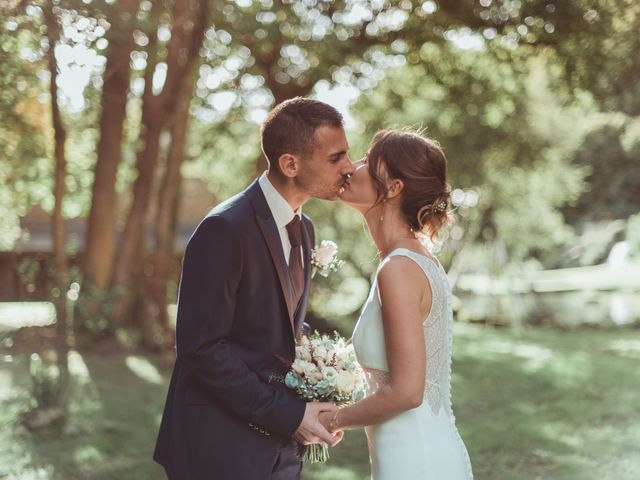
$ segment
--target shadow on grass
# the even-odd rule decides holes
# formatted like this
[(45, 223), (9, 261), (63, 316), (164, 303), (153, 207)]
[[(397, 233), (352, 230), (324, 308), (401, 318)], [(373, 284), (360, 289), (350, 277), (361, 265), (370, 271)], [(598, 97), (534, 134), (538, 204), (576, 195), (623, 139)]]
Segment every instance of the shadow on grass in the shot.
[(606, 332), (559, 332), (555, 330), (529, 330), (518, 336), (511, 331), (477, 330), (462, 334), (456, 339), (453, 389), (454, 407), (462, 437), (468, 446), (477, 479), (540, 479), (573, 480), (605, 479), (628, 480), (640, 478), (640, 451), (628, 447), (640, 443), (639, 401), (636, 390), (640, 385), (640, 374), (625, 357), (610, 353), (609, 344), (629, 335), (638, 336), (637, 332), (621, 330)]
[[(636, 367), (640, 355), (640, 334), (633, 330), (562, 332), (555, 330), (528, 330), (518, 334), (512, 331), (456, 326), (453, 372), (453, 405), (458, 427), (470, 453), (476, 480), (630, 480), (640, 478), (640, 396), (640, 373)], [(3, 362), (0, 351), (0, 479), (4, 473), (11, 480), (37, 479), (94, 480), (122, 479), (155, 480), (164, 478), (162, 469), (151, 461), (151, 456), (165, 398), (169, 371), (158, 372), (155, 359), (121, 354), (71, 354), (72, 391), (71, 418), (64, 435), (56, 438), (31, 434), (17, 423), (18, 414), (29, 407), (28, 354), (15, 355), (12, 362)], [(370, 477), (366, 440), (362, 430), (348, 431), (341, 445), (332, 450), (329, 464), (304, 466), (303, 480), (362, 480)]]
[(11, 376), (12, 392), (4, 398), (0, 440), (11, 452), (4, 455), (2, 464), (9, 466), (8, 471), (0, 473), (9, 474), (11, 479), (43, 478), (50, 479), (93, 479), (97, 480), (118, 479), (163, 479), (163, 471), (151, 459), (166, 392), (167, 377), (161, 375), (149, 359), (118, 354), (82, 354), (72, 351), (69, 358), (72, 380), (69, 409), (70, 419), (62, 434), (32, 434), (15, 422), (18, 414), (30, 405), (26, 355), (16, 356), (10, 368), (2, 368), (2, 374)]

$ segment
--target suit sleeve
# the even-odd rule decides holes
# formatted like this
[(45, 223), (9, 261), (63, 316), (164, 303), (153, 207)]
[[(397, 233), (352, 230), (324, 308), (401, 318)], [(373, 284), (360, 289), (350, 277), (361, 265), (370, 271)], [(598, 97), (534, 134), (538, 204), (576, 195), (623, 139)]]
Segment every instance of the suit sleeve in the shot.
[(223, 217), (213, 216), (206, 218), (197, 228), (186, 249), (180, 286), (176, 335), (177, 355), (192, 381), (209, 396), (242, 419), (260, 426), (270, 432), (286, 438), (290, 437), (301, 423), (305, 409), (305, 403), (281, 387), (265, 382), (242, 361), (233, 344), (228, 338), (231, 332), (237, 299), (237, 293), (244, 261), (239, 240), (231, 225)]

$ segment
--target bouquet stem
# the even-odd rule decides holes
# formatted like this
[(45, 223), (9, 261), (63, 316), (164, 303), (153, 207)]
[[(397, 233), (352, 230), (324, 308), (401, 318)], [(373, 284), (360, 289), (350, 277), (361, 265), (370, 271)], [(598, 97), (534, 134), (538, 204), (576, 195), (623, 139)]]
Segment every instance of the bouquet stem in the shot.
[(308, 463), (322, 463), (326, 462), (329, 458), (329, 450), (326, 445), (318, 444), (314, 444), (310, 445), (300, 445), (298, 451), (298, 456), (303, 462)]

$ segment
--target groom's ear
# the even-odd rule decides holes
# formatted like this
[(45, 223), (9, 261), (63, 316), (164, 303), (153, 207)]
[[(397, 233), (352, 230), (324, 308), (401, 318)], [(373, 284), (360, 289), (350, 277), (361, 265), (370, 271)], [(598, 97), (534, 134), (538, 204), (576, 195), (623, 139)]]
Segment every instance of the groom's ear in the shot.
[(285, 177), (290, 178), (296, 177), (298, 175), (300, 168), (300, 161), (295, 155), (289, 154), (282, 154), (278, 159), (279, 166), (282, 173)]

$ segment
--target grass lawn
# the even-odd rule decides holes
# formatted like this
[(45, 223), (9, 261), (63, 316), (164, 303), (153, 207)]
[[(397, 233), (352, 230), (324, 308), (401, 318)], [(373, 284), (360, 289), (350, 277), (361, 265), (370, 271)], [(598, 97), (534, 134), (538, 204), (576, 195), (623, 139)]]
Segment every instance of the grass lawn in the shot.
[[(638, 480), (640, 473), (640, 331), (630, 329), (602, 331), (568, 331), (529, 329), (519, 334), (511, 331), (456, 324), (455, 334), (453, 376), (453, 403), (460, 432), (469, 450), (476, 480), (542, 479), (569, 480)], [(63, 436), (33, 435), (17, 422), (18, 414), (28, 408), (30, 382), (27, 371), (28, 359), (25, 353), (14, 353), (16, 347), (0, 349), (0, 479), (102, 480), (113, 479), (154, 480), (163, 478), (161, 469), (150, 460), (166, 392), (169, 372), (158, 368), (155, 359), (117, 354), (71, 354), (70, 365), (73, 375), (71, 419)], [(303, 480), (359, 480), (370, 477), (365, 437), (361, 431), (349, 431), (327, 465), (305, 467)]]

